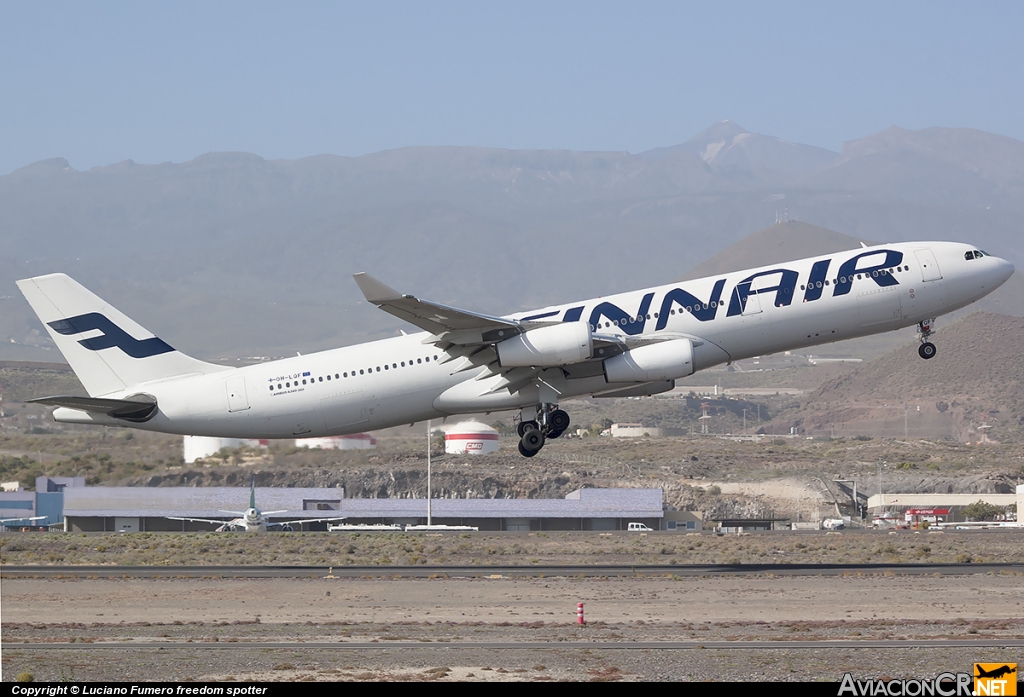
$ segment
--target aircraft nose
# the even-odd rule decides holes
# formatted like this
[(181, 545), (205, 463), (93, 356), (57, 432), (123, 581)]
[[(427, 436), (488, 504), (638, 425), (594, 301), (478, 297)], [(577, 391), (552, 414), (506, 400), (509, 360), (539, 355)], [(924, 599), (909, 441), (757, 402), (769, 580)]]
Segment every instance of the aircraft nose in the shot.
[(1004, 259), (996, 257), (995, 260), (997, 264), (995, 272), (998, 285), (1000, 285), (1010, 278), (1010, 276), (1014, 273), (1015, 269), (1014, 265), (1010, 262)]

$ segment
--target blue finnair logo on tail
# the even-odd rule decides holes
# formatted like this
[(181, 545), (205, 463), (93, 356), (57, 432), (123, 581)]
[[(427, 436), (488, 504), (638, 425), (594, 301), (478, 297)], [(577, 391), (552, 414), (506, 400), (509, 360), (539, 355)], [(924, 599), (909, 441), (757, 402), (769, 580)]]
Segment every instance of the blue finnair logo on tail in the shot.
[(139, 359), (174, 351), (172, 347), (157, 337), (141, 340), (134, 338), (103, 315), (99, 313), (88, 313), (79, 316), (63, 319), (48, 323), (50, 327), (62, 335), (71, 335), (84, 333), (93, 330), (100, 330), (102, 334), (92, 338), (81, 340), (78, 343), (87, 349), (94, 351), (117, 347), (130, 357)]

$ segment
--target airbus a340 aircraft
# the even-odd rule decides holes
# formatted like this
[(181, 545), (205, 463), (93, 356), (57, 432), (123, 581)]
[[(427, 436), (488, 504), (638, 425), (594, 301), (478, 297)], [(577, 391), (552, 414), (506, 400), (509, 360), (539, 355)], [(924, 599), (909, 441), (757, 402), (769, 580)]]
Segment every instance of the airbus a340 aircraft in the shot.
[(177, 434), (249, 438), (340, 435), (461, 414), (520, 409), (520, 452), (529, 458), (568, 428), (571, 419), (557, 404), (570, 397), (652, 395), (672, 389), (675, 380), (729, 361), (919, 325), (921, 358), (932, 358), (937, 350), (930, 340), (934, 318), (982, 298), (1010, 278), (1014, 266), (964, 243), (920, 242), (876, 246), (504, 316), (483, 315), (404, 295), (363, 273), (354, 278), (368, 301), (424, 331), (413, 334), (240, 368), (212, 365), (181, 354), (64, 274), (55, 274), (18, 281), (19, 286), (91, 397), (45, 397), (34, 401), (57, 406), (52, 417), (61, 422), (125, 426)]

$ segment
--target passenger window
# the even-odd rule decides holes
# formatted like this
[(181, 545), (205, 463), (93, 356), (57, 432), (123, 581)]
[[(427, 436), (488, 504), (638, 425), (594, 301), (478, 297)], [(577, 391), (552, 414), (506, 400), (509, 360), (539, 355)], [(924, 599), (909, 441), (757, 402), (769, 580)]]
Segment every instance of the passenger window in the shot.
[[(385, 363), (384, 369), (385, 371), (389, 369), (389, 366), (386, 364)], [(379, 367), (378, 370), (379, 372)]]
[(417, 359), (417, 363), (422, 363), (422, 359)]

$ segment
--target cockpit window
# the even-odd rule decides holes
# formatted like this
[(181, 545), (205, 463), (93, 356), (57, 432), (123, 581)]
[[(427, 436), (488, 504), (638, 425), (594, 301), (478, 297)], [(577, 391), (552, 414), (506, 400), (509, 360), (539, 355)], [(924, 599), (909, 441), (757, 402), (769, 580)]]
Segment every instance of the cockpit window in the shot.
[(965, 254), (965, 259), (968, 260), (973, 260), (975, 257), (975, 252), (973, 251), (967, 251)]

